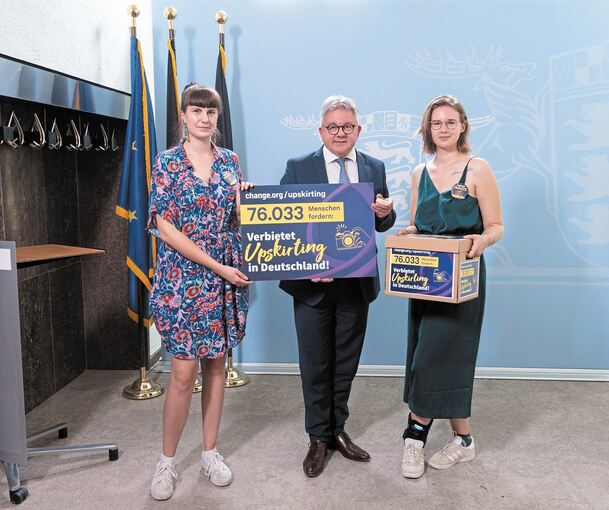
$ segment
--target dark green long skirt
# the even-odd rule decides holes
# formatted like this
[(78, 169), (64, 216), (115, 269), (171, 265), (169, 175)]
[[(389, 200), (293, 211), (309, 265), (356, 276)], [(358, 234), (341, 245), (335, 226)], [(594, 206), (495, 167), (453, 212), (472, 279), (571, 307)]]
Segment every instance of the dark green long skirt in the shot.
[(410, 299), (409, 306), (408, 339), (404, 399), (411, 411), (424, 418), (466, 418), (470, 416), (474, 376), (484, 310), (486, 277), (483, 257), (480, 266), (479, 291), (478, 298), (460, 304), (456, 304)]

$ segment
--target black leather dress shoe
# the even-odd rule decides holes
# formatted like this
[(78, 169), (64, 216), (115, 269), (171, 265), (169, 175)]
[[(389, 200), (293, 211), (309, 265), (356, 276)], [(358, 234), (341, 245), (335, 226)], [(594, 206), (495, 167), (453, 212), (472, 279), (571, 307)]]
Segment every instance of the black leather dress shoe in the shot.
[(344, 430), (335, 436), (335, 448), (346, 458), (354, 461), (363, 462), (368, 462), (370, 459), (370, 455), (364, 450), (354, 443), (346, 432)]
[(320, 475), (324, 468), (324, 463), (327, 452), (327, 444), (320, 440), (313, 440), (309, 445), (309, 450), (303, 462), (303, 470), (306, 476), (313, 477)]

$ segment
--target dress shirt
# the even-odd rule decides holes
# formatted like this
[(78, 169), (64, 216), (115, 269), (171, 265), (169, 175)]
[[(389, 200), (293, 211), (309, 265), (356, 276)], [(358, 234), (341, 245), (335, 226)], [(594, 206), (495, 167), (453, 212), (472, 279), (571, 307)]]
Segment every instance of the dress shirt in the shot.
[[(323, 152), (328, 180), (328, 184), (338, 184), (339, 182), (340, 167), (336, 159), (339, 157), (329, 151), (325, 145), (323, 148)], [(344, 157), (346, 170), (350, 183), (359, 183), (358, 171), (355, 148), (353, 148), (348, 155)]]

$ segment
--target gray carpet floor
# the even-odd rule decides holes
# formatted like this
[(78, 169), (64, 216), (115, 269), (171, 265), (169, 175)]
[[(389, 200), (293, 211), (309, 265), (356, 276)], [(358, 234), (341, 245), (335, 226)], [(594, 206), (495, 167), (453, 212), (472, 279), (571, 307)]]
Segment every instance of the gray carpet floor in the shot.
[[(334, 452), (327, 458), (325, 471), (316, 479), (305, 478), (301, 466), (309, 442), (303, 428), (303, 408), (300, 381), (297, 376), (254, 376), (248, 386), (227, 390), (219, 449), (236, 476), (231, 487), (215, 488), (200, 473), (200, 404), (196, 395), (177, 456), (180, 478), (174, 498), (166, 502), (155, 502), (148, 494), (149, 483), (160, 452), (163, 397), (145, 401), (128, 401), (121, 397), (122, 388), (136, 378), (136, 372), (114, 371), (87, 371), (27, 416), (28, 431), (34, 431), (64, 420), (70, 426), (68, 439), (38, 442), (37, 446), (118, 441), (121, 459), (109, 463), (106, 452), (33, 457), (20, 474), (31, 495), (17, 508), (28, 509), (289, 509), (553, 509), (609, 509), (609, 383), (534, 381), (476, 380), (472, 422), (478, 458), (442, 472), (429, 468), (420, 480), (407, 480), (401, 476), (401, 438), (406, 412), (401, 396), (403, 380), (398, 378), (359, 377), (354, 381), (347, 430), (355, 441), (370, 452), (372, 459), (368, 464), (351, 462)], [(426, 449), (427, 459), (452, 437), (447, 421), (435, 422)], [(4, 476), (0, 482), (0, 508), (11, 508)], [(159, 382), (167, 383), (168, 374), (158, 375)]]

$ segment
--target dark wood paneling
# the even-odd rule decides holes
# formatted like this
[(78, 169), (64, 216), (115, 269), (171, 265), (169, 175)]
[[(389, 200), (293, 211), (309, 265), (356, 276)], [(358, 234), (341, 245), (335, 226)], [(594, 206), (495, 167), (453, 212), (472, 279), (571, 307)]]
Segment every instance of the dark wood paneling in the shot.
[(52, 326), (49, 277), (47, 273), (18, 283), (23, 370), (25, 406), (26, 412), (28, 412), (49, 397), (56, 391), (53, 349), (53, 333)]
[[(29, 411), (88, 368), (119, 369), (140, 367), (137, 327), (127, 316), (126, 223), (114, 214), (120, 176), (122, 151), (79, 151), (36, 149), (25, 145), (14, 149), (3, 143), (0, 147), (0, 239), (14, 240), (18, 247), (52, 243), (107, 249), (107, 254), (21, 265), (18, 272), (26, 407)], [(30, 130), (35, 112), (49, 130), (54, 118), (63, 134), (72, 118), (81, 129), (90, 122), (90, 133), (95, 137), (102, 122), (109, 133), (115, 128), (121, 147), (124, 139), (126, 122), (4, 98), (0, 97), (1, 121), (6, 124), (11, 111), (15, 110), (25, 131)]]

